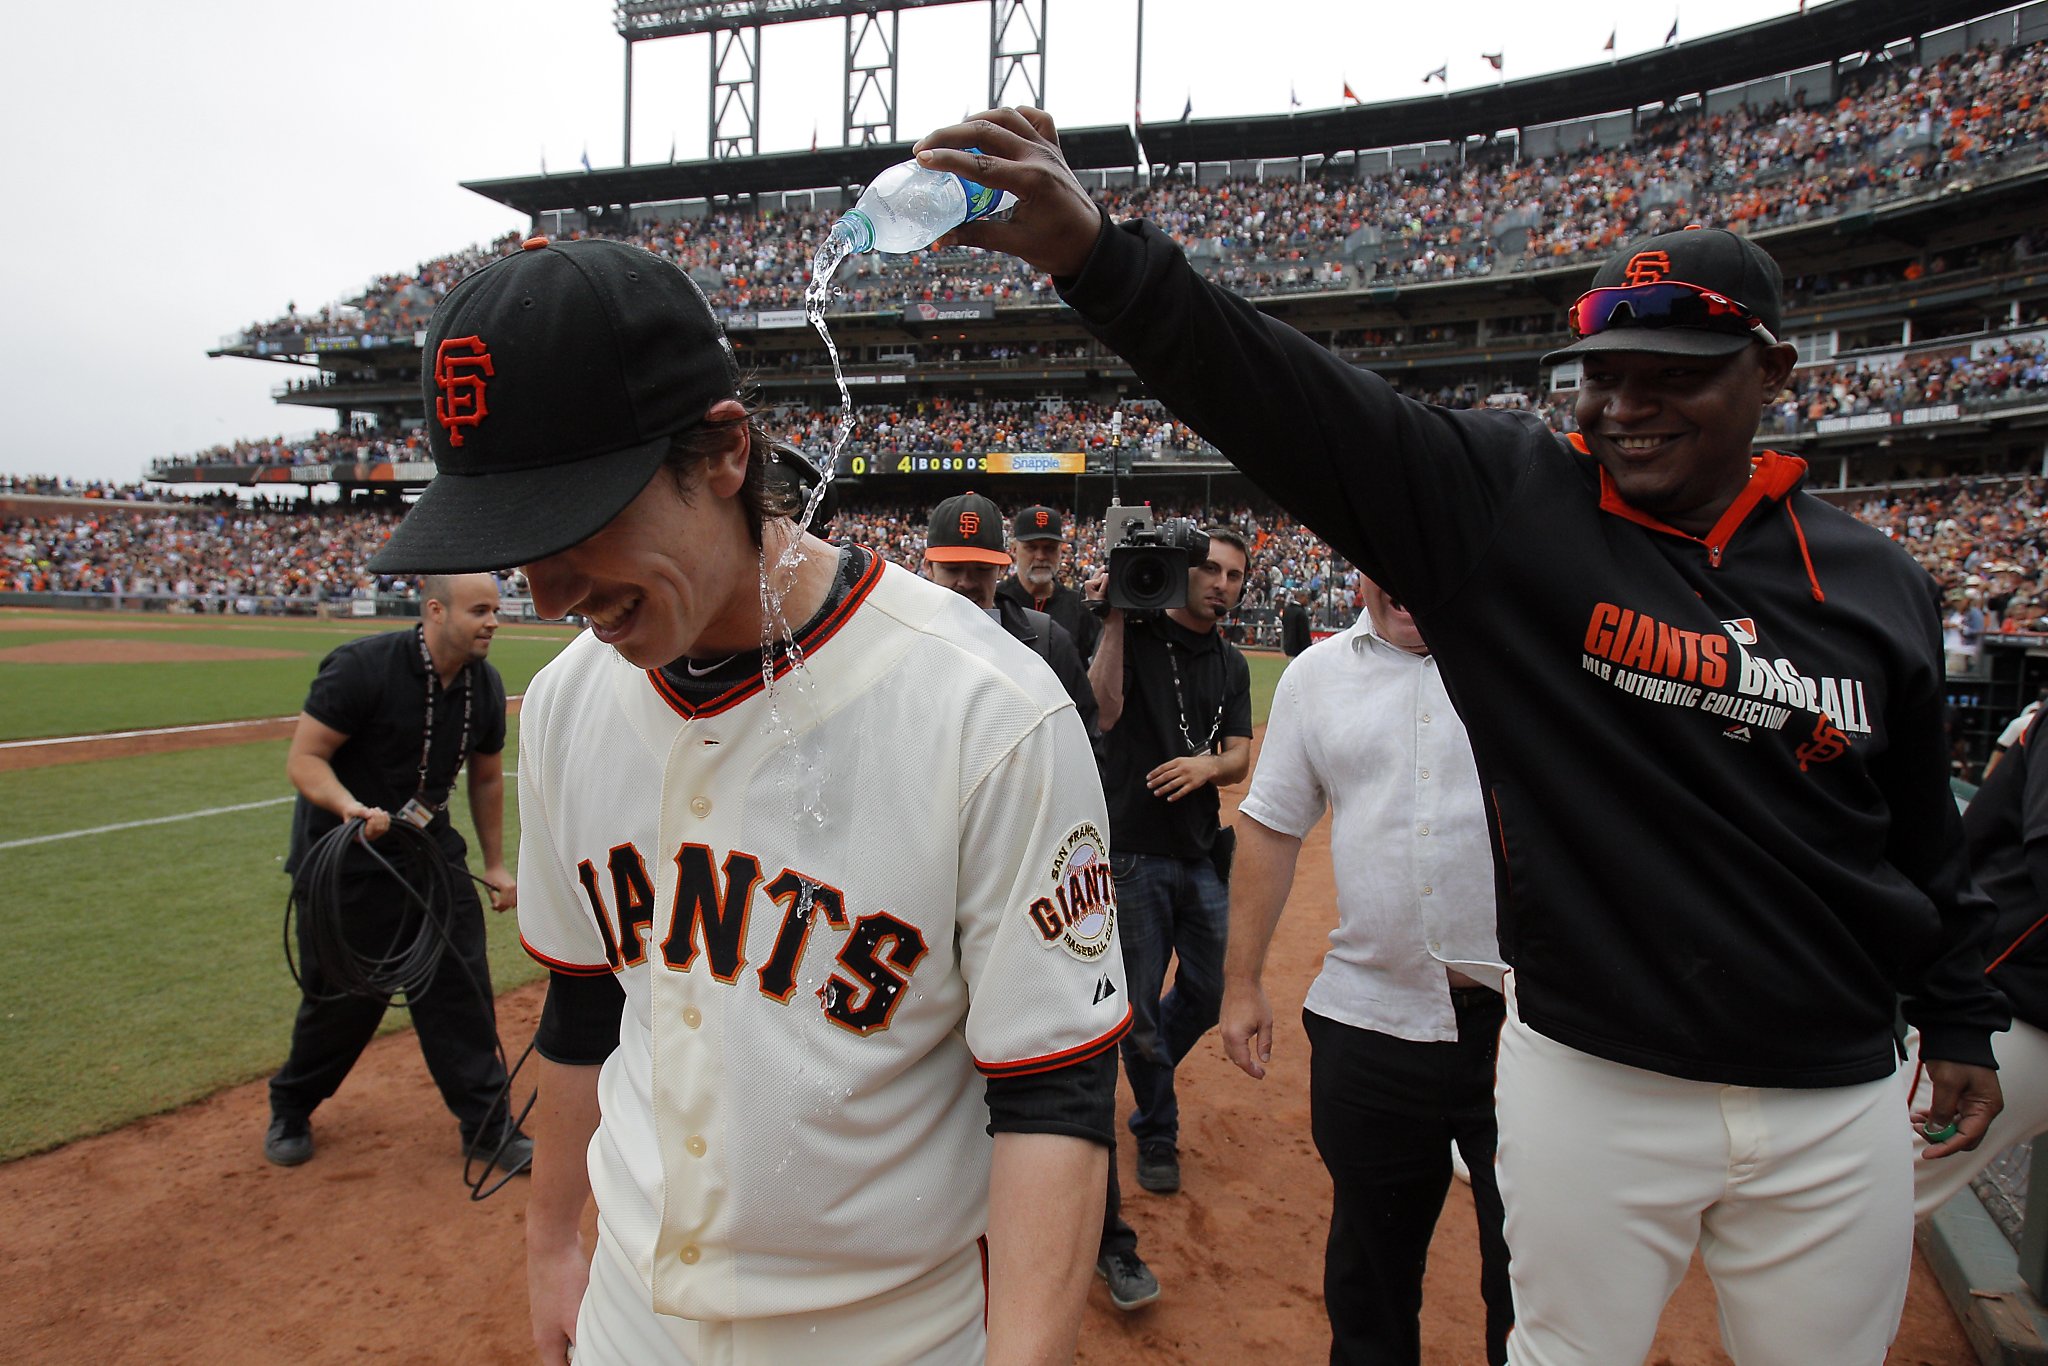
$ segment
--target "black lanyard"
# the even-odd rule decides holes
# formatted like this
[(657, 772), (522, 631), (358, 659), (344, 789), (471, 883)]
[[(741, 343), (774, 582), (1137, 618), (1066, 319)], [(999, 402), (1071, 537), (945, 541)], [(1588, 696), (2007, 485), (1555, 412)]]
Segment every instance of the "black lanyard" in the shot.
[(1190, 733), (1187, 714), (1187, 702), (1177, 661), (1177, 649), (1170, 640), (1164, 643), (1169, 663), (1177, 707), (1180, 736), (1188, 748), (1188, 756), (1194, 756), (1214, 752), (1214, 745), (1221, 726), (1227, 699), (1219, 700), (1215, 717), (1207, 737), (1198, 744)]
[[(425, 639), (424, 624), (416, 628), (416, 640), (427, 676), (427, 687), (422, 749), (415, 798), (437, 811), (446, 810), (447, 800), (438, 803), (425, 802), (436, 706), (440, 687), (438, 672)], [(449, 779), (450, 794), (467, 755), (472, 715), (474, 686), (466, 681), (463, 687), (463, 716), (457, 751), (457, 764)]]

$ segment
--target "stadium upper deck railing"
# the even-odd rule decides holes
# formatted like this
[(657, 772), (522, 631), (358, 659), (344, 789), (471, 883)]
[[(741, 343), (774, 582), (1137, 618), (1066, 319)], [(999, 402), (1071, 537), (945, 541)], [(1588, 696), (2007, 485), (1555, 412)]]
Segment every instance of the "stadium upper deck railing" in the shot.
[[(1327, 244), (1248, 252), (1232, 246), (1228, 237), (1197, 238), (1189, 243), (1190, 253), (1221, 280), (1256, 298), (1448, 283), (1506, 273), (1523, 274), (1581, 266), (1605, 256), (1609, 244), (1545, 249), (1539, 233), (1529, 251), (1529, 229), (1520, 227), (1464, 245), (1453, 268), (1427, 239), (1382, 230), (1353, 248)], [(2048, 143), (2026, 143), (1983, 151), (1971, 162), (1936, 161), (1931, 170), (1881, 186), (1864, 186), (1821, 202), (1790, 201), (1773, 211), (1754, 214), (1732, 226), (1751, 235), (1820, 224), (1970, 193), (2031, 173), (2048, 161)], [(367, 318), (309, 328), (264, 327), (223, 336), (219, 351), (259, 355), (342, 353), (391, 347), (420, 348), (425, 330)], [(842, 316), (883, 315), (920, 304), (932, 275), (943, 275), (949, 266), (976, 263), (986, 272), (986, 257), (964, 250), (924, 254), (930, 268), (895, 279), (885, 275), (864, 290), (863, 308), (835, 310)], [(715, 311), (729, 318), (788, 311), (779, 305), (735, 306), (714, 301)], [(977, 283), (998, 283), (1029, 277), (1015, 273), (986, 273)], [(1503, 249), (1504, 242), (1524, 243), (1520, 250)], [(1675, 206), (1681, 218), (1688, 211), (1682, 202)]]

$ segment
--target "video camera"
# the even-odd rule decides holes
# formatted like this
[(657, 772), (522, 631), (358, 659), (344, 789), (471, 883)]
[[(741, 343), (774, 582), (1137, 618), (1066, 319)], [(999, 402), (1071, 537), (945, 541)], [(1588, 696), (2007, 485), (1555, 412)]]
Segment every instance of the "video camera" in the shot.
[(1187, 605), (1187, 570), (1206, 558), (1209, 538), (1193, 521), (1176, 518), (1157, 523), (1150, 508), (1113, 504), (1105, 511), (1105, 542), (1109, 546), (1106, 595), (1108, 605), (1130, 614), (1150, 614)]

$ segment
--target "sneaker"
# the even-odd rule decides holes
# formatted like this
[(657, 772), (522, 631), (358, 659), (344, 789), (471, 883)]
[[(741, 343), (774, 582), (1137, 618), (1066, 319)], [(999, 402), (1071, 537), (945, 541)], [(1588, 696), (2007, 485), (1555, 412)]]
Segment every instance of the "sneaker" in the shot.
[(304, 1163), (314, 1155), (314, 1144), (308, 1119), (301, 1117), (273, 1116), (265, 1137), (263, 1148), (265, 1158), (274, 1165), (289, 1167)]
[(530, 1169), (534, 1148), (532, 1140), (521, 1131), (516, 1130), (501, 1143), (498, 1136), (465, 1143), (463, 1153), (465, 1161), (493, 1161), (497, 1169), (507, 1174), (517, 1174)]
[(1155, 1194), (1173, 1194), (1181, 1189), (1181, 1174), (1176, 1152), (1170, 1147), (1140, 1149), (1137, 1159), (1137, 1179), (1142, 1188)]
[(1111, 1303), (1119, 1310), (1130, 1311), (1157, 1300), (1161, 1293), (1159, 1281), (1134, 1251), (1102, 1253), (1096, 1264), (1096, 1274), (1106, 1282)]

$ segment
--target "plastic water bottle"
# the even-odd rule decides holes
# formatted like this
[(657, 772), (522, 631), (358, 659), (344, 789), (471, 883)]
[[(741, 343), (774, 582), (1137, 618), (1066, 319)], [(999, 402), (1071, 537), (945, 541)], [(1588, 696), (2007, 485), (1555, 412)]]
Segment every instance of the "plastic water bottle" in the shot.
[(862, 194), (856, 206), (833, 225), (830, 236), (843, 240), (854, 254), (875, 251), (897, 255), (919, 250), (959, 225), (1006, 210), (1016, 202), (1013, 193), (996, 190), (951, 173), (923, 167), (914, 161), (904, 161), (878, 174)]

